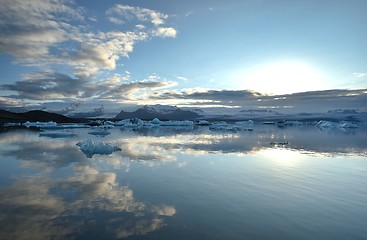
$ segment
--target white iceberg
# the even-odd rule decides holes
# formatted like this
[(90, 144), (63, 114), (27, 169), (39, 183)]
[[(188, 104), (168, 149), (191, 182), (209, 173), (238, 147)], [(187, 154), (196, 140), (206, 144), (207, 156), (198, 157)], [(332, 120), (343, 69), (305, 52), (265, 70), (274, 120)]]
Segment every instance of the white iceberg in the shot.
[(172, 120), (168, 121), (160, 121), (160, 126), (178, 126), (191, 127), (195, 124), (191, 121), (186, 120), (184, 121), (175, 121)]
[(98, 142), (91, 139), (87, 139), (77, 143), (76, 145), (79, 146), (80, 150), (89, 158), (96, 154), (104, 155), (108, 155), (111, 154), (116, 151), (120, 151), (122, 150), (118, 147), (104, 142)]
[(73, 137), (77, 135), (75, 133), (61, 132), (43, 132), (39, 134), (40, 137), (44, 137), (57, 138), (62, 138)]
[(31, 127), (56, 127), (57, 125), (57, 123), (52, 121), (46, 122), (30, 122), (28, 121), (22, 124), (22, 125), (28, 128)]
[(338, 122), (333, 122), (321, 120), (316, 125), (317, 127), (325, 129), (340, 128), (344, 129), (349, 128), (358, 128), (360, 127), (356, 124), (349, 122), (344, 121)]
[(151, 123), (155, 125), (160, 125), (161, 123), (161, 121), (157, 118), (153, 118), (155, 119), (151, 120)]
[(205, 120), (200, 120), (197, 122), (195, 122), (195, 125), (204, 126), (212, 125), (211, 124), (211, 123)]
[(152, 119), (154, 120), (149, 121), (145, 121), (140, 119), (136, 119), (132, 120), (128, 119), (122, 120), (115, 123), (115, 126), (118, 126), (126, 128), (132, 128), (139, 127), (137, 128), (145, 127), (149, 127), (147, 128), (154, 127), (191, 127), (195, 124), (191, 121), (176, 121), (172, 120), (166, 121), (162, 121), (157, 118)]
[(209, 128), (210, 130), (215, 131), (235, 131), (233, 132), (242, 131), (243, 129), (243, 127), (236, 125), (229, 124), (224, 122), (216, 122), (218, 123), (213, 123)]
[(123, 119), (123, 120), (115, 122), (114, 126), (115, 124), (115, 126), (128, 127), (135, 127), (137, 126), (136, 122), (135, 124), (129, 119)]
[(253, 126), (254, 125), (254, 121), (252, 120), (247, 120), (249, 121), (244, 121), (236, 122), (235, 125), (244, 126)]
[(338, 127), (338, 123), (334, 122), (327, 121), (323, 120), (319, 121), (316, 125), (317, 127), (322, 128), (331, 129), (329, 128), (334, 128)]
[(349, 122), (341, 122), (339, 126), (341, 128), (359, 128), (359, 125)]
[(304, 123), (299, 121), (294, 121), (289, 120), (282, 122), (278, 122), (278, 126), (299, 126), (304, 125)]

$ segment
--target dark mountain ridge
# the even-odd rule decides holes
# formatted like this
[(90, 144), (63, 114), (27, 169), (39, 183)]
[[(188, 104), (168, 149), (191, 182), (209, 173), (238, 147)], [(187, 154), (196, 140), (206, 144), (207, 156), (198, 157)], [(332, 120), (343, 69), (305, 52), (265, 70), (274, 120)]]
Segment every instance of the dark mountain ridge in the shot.
[(38, 121), (41, 122), (45, 122), (52, 121), (60, 123), (71, 123), (80, 122), (83, 120), (75, 118), (70, 118), (59, 114), (53, 113), (48, 112), (40, 110), (34, 110), (22, 113), (16, 113), (4, 110), (0, 110), (0, 123), (22, 123), (27, 121), (34, 122)]

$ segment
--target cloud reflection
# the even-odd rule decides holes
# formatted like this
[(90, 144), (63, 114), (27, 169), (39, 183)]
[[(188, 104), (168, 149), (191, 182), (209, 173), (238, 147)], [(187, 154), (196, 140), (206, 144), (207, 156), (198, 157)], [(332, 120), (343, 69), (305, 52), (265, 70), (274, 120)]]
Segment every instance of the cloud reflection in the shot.
[[(161, 228), (165, 225), (164, 218), (173, 216), (176, 212), (175, 208), (164, 204), (154, 205), (136, 200), (131, 189), (126, 186), (120, 186), (116, 179), (116, 173), (110, 172), (102, 172), (90, 166), (76, 166), (74, 175), (65, 179), (60, 179), (49, 177), (40, 177), (32, 176), (18, 179), (14, 184), (6, 188), (0, 189), (0, 222), (2, 226), (1, 239), (58, 239), (86, 237), (94, 226), (98, 228), (99, 234), (113, 238), (120, 238), (135, 235), (143, 235)], [(104, 223), (98, 223), (102, 219)]]

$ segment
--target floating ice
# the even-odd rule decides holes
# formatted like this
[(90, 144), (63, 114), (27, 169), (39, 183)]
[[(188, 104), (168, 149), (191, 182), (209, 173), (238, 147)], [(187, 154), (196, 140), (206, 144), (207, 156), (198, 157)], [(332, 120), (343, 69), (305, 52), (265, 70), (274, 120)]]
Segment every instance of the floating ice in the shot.
[(360, 127), (356, 124), (349, 122), (341, 122), (339, 125), (340, 128), (358, 128)]
[(239, 126), (243, 128), (243, 130), (246, 130), (251, 131), (255, 123), (253, 122), (255, 121), (249, 120), (248, 121), (244, 121), (238, 122), (235, 123), (236, 126)]
[(115, 123), (115, 126), (118, 126), (128, 128), (132, 128), (139, 127), (137, 128), (144, 127), (191, 127), (195, 124), (191, 121), (172, 121), (174, 120), (166, 121), (162, 121), (157, 118), (154, 118), (154, 119), (150, 121), (146, 121), (139, 119), (132, 119), (134, 120), (127, 119), (119, 121)]
[(57, 138), (62, 138), (73, 137), (77, 135), (75, 133), (61, 132), (43, 132), (39, 134), (40, 137), (44, 137)]
[(297, 121), (292, 121), (288, 120), (283, 122), (278, 122), (278, 126), (299, 126), (304, 125), (303, 122)]
[(317, 127), (322, 128), (334, 128), (338, 127), (338, 123), (334, 122), (326, 121), (323, 120), (319, 121), (316, 125)]
[(77, 128), (87, 128), (88, 126), (81, 124), (68, 123), (60, 124), (57, 123), (52, 121), (46, 122), (38, 122), (40, 121), (34, 122), (30, 122), (28, 121), (22, 124), (22, 125), (29, 128), (30, 127), (38, 127), (48, 129), (58, 129)]
[(193, 126), (193, 122), (191, 121), (185, 120), (187, 121), (175, 121), (171, 120), (169, 121), (160, 121), (160, 126), (182, 126), (191, 127)]
[(89, 158), (91, 158), (94, 154), (107, 155), (111, 154), (116, 151), (120, 151), (122, 150), (118, 147), (104, 142), (97, 142), (91, 139), (87, 139), (77, 143), (76, 145), (79, 146), (80, 150)]
[(157, 118), (155, 118), (150, 122), (155, 125), (160, 125), (161, 123), (161, 121)]
[(344, 121), (340, 122), (333, 122), (321, 120), (316, 125), (317, 127), (326, 129), (337, 128), (358, 128), (360, 127), (356, 124), (349, 122)]
[(209, 128), (210, 130), (215, 131), (233, 131), (237, 132), (238, 131), (242, 131), (243, 129), (243, 127), (236, 125), (229, 124), (224, 122), (216, 122), (218, 123), (213, 123)]
[(130, 127), (136, 127), (137, 124), (135, 122), (135, 124), (129, 119), (125, 119), (117, 122), (115, 122), (115, 126)]
[(194, 124), (197, 125), (204, 126), (211, 125), (211, 123), (205, 120), (200, 120)]
[(57, 125), (57, 123), (52, 121), (48, 122), (30, 122), (28, 121), (22, 124), (22, 125), (28, 128), (31, 127), (56, 127)]
[(93, 132), (88, 132), (88, 134), (99, 136), (106, 136), (110, 134), (110, 132), (106, 131), (91, 131)]

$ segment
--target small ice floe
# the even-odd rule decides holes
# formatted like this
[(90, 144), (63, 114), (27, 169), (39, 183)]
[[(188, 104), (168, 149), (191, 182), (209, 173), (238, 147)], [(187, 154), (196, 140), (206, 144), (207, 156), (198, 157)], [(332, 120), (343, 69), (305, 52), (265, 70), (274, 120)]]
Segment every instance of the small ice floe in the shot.
[(115, 126), (125, 127), (129, 128), (130, 127), (132, 128), (137, 126), (137, 121), (132, 120), (128, 119), (126, 119), (119, 121), (115, 122)]
[(329, 121), (322, 120), (320, 121), (316, 124), (317, 127), (322, 128), (334, 128), (338, 127), (338, 123)]
[(351, 128), (358, 128), (360, 127), (356, 124), (349, 122), (344, 121), (338, 122), (334, 122), (321, 120), (315, 125), (318, 127), (322, 129), (327, 129), (340, 128), (344, 129)]
[(139, 119), (127, 119), (116, 122), (115, 125), (118, 126), (126, 128), (139, 128), (143, 127), (147, 128), (160, 127), (191, 127), (195, 124), (191, 121), (175, 121), (171, 120), (167, 121), (162, 121), (157, 118), (154, 118), (154, 119), (150, 121), (146, 121)]
[(218, 123), (213, 123), (209, 128), (210, 130), (215, 131), (231, 131), (235, 132), (242, 131), (243, 129), (243, 127), (237, 125), (229, 124), (225, 122), (216, 122)]
[(79, 146), (80, 150), (89, 158), (96, 154), (104, 155), (108, 155), (111, 154), (116, 151), (120, 151), (122, 150), (118, 147), (104, 142), (101, 142), (95, 141), (91, 139), (87, 139), (77, 143), (76, 145)]
[(340, 128), (359, 128), (359, 125), (349, 122), (340, 122), (339, 125)]
[(249, 120), (247, 121), (240, 121), (235, 123), (235, 125), (244, 126), (253, 126), (254, 125), (254, 121), (253, 120)]
[(252, 131), (253, 130), (254, 122), (255, 121), (249, 120), (247, 121), (243, 121), (237, 122), (236, 121), (235, 126), (239, 126), (243, 129), (242, 130)]
[(211, 123), (205, 120), (200, 120), (196, 122), (195, 121), (195, 125), (203, 126), (207, 126), (211, 125)]
[(172, 120), (168, 121), (160, 121), (160, 126), (177, 127), (175, 126), (182, 127), (180, 126), (185, 127), (191, 127), (195, 124), (191, 121), (186, 120), (184, 121), (175, 121)]
[(38, 135), (41, 137), (58, 138), (64, 138), (73, 137), (77, 135), (75, 133), (61, 132), (42, 132)]
[(57, 123), (52, 121), (46, 122), (30, 122), (28, 121), (22, 124), (22, 125), (28, 128), (31, 127), (56, 127), (57, 125)]
[(64, 124), (59, 124), (54, 128), (61, 129), (76, 128), (89, 128), (89, 126), (82, 124), (70, 123), (66, 123)]
[(89, 132), (87, 133), (93, 135), (98, 136), (102, 136), (102, 137), (106, 136), (110, 134), (110, 132), (106, 131), (101, 131), (103, 130), (99, 131), (95, 131)]
[(285, 121), (281, 121), (276, 124), (280, 127), (287, 126), (300, 126), (304, 125), (304, 123), (299, 121), (293, 121), (287, 120)]
[(115, 123), (111, 121), (104, 121), (103, 126), (104, 127), (109, 128), (113, 128), (115, 125)]

